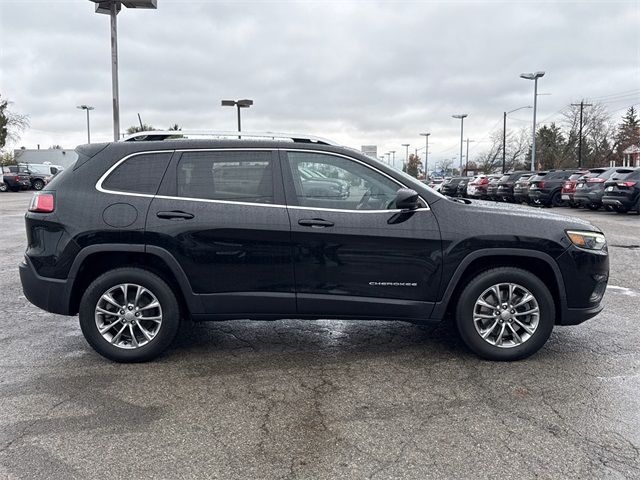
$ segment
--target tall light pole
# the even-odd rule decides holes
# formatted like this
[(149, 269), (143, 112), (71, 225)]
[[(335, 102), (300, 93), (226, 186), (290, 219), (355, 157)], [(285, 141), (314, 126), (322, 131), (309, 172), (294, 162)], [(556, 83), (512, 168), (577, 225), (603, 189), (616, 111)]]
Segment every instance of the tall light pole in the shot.
[(503, 137), (502, 160), (502, 172), (504, 175), (506, 168), (506, 125), (507, 115), (516, 111), (527, 108), (533, 108), (530, 106), (523, 106), (504, 113), (503, 118)]
[(396, 151), (395, 150), (391, 150), (393, 151), (390, 151), (391, 157), (391, 165), (395, 167), (395, 155)]
[(425, 150), (425, 174), (428, 179), (429, 172), (428, 167), (428, 156), (429, 152), (428, 148), (429, 144), (429, 139), (430, 133), (420, 133), (420, 135), (425, 137), (426, 141)]
[(79, 105), (81, 106), (77, 106), (77, 108), (82, 110), (86, 110), (87, 128), (87, 143), (89, 144), (91, 143), (90, 138), (90, 117), (89, 112), (95, 108), (93, 106), (85, 105)]
[(405, 165), (408, 165), (409, 157), (409, 148), (410, 144), (406, 143), (407, 144), (402, 144), (406, 149), (405, 161)]
[(461, 120), (461, 124), (460, 145), (460, 173), (462, 172), (462, 168), (463, 148), (463, 129), (464, 119), (469, 115), (467, 114), (455, 114), (457, 115), (452, 115), (453, 118), (457, 118)]
[(534, 80), (534, 96), (533, 115), (532, 138), (532, 144), (531, 167), (531, 172), (535, 172), (536, 146), (536, 124), (537, 102), (537, 89), (538, 79), (545, 75), (545, 71), (538, 71), (534, 73), (522, 73), (520, 76), (521, 78), (529, 80)]
[(114, 141), (118, 141), (120, 136), (119, 105), (118, 63), (117, 24), (117, 16), (123, 4), (126, 8), (157, 9), (157, 0), (89, 0), (95, 4), (95, 12), (97, 13), (110, 15), (111, 25), (111, 55), (112, 77), (112, 95), (113, 125)]
[[(468, 172), (469, 154), (469, 143), (471, 142), (475, 142), (475, 140), (470, 140), (468, 137), (466, 140), (466, 155), (465, 160), (466, 158), (465, 172), (468, 176)], [(462, 176), (462, 171), (461, 174)]]
[(230, 100), (222, 100), (221, 103), (222, 106), (233, 106), (237, 107), (237, 124), (238, 132), (241, 132), (241, 108), (248, 108), (254, 104), (253, 100), (248, 99), (236, 100), (238, 101)]

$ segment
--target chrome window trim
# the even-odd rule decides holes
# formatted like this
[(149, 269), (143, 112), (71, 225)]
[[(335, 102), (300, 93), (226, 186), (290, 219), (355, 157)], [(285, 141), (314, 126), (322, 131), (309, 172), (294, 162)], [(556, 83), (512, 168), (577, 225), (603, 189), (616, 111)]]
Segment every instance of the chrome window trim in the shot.
[[(408, 188), (397, 180), (385, 173), (357, 159), (338, 153), (315, 150), (297, 149), (251, 148), (234, 147), (230, 148), (175, 149), (155, 150), (147, 150), (128, 154), (113, 165), (97, 180), (95, 187), (101, 193), (116, 195), (123, 195), (147, 198), (155, 198), (171, 200), (193, 201), (197, 202), (265, 207), (270, 208), (285, 208), (301, 210), (347, 212), (348, 213), (396, 213), (404, 211), (400, 209), (365, 210), (342, 209), (296, 206), (291, 206), (280, 204), (271, 204), (225, 200), (205, 199), (199, 198), (157, 195), (105, 189), (102, 184), (116, 168), (130, 158), (141, 155), (150, 154), (196, 152), (223, 151), (291, 151), (313, 153), (318, 153), (342, 157), (356, 162), (379, 173), (388, 178), (403, 188)], [(427, 202), (420, 196), (419, 197), (427, 206), (412, 211), (423, 211), (430, 210)]]

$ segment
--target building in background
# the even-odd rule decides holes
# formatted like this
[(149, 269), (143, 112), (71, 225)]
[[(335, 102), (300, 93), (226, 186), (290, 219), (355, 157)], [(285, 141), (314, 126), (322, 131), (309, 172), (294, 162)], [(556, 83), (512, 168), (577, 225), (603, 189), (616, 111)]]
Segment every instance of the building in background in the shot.
[(42, 164), (47, 162), (53, 165), (58, 165), (66, 168), (72, 165), (77, 160), (78, 156), (74, 150), (60, 149), (16, 149), (14, 152), (14, 158), (16, 163)]
[(377, 151), (377, 146), (375, 145), (362, 145), (361, 148), (362, 153), (373, 158), (378, 158)]
[(622, 165), (626, 167), (640, 167), (640, 144), (636, 145), (632, 145), (627, 148), (623, 151), (623, 161)]

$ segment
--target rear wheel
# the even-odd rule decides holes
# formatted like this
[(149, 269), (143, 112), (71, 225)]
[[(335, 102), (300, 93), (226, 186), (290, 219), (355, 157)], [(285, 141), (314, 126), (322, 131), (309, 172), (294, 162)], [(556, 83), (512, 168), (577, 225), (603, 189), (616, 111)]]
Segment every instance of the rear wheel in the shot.
[(38, 190), (38, 191), (43, 189), (45, 185), (43, 181), (41, 180), (36, 180), (32, 183), (32, 187), (36, 190)]
[(6, 192), (8, 189), (7, 185), (3, 183), (0, 183), (0, 192)]
[(620, 214), (624, 214), (628, 212), (629, 210), (629, 208), (622, 206), (615, 206), (613, 207), (616, 212)]
[(179, 307), (175, 296), (169, 286), (158, 276), (148, 271), (137, 268), (119, 268), (107, 272), (93, 281), (82, 296), (79, 312), (80, 326), (87, 341), (99, 354), (111, 360), (119, 362), (142, 362), (154, 359), (166, 349), (176, 336), (180, 322)]
[(566, 204), (564, 200), (562, 200), (561, 192), (559, 191), (555, 191), (552, 195), (550, 203), (552, 207), (558, 207), (565, 206)]
[(555, 322), (555, 306), (550, 292), (541, 280), (528, 271), (511, 267), (502, 267), (483, 272), (472, 279), (465, 287), (459, 299), (456, 309), (456, 325), (462, 339), (471, 350), (482, 357), (492, 360), (507, 361), (525, 358), (537, 352), (549, 338)]

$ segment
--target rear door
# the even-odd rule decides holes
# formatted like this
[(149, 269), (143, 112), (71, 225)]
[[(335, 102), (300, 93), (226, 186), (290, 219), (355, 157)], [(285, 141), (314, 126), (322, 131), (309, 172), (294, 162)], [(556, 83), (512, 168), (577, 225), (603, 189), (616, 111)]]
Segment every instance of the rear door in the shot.
[(177, 151), (168, 169), (159, 193), (152, 202), (147, 219), (147, 242), (149, 250), (162, 249), (170, 253), (181, 266), (202, 309), (199, 313), (216, 314), (279, 314), (295, 312), (295, 299), (290, 241), (290, 225), (283, 194), (279, 160), (276, 152), (270, 149), (214, 149)]
[[(298, 312), (304, 315), (322, 316), (390, 318), (428, 318), (436, 298), (440, 280), (441, 254), (440, 234), (436, 219), (425, 203), (419, 210), (405, 212), (395, 209), (394, 201), (397, 190), (404, 185), (362, 161), (342, 154), (312, 151), (290, 150), (281, 152), (284, 156), (283, 169), (289, 214), (291, 219)], [(308, 184), (302, 172), (311, 169), (329, 178), (345, 180), (351, 185), (347, 192), (328, 188), (320, 190), (313, 184)]]

